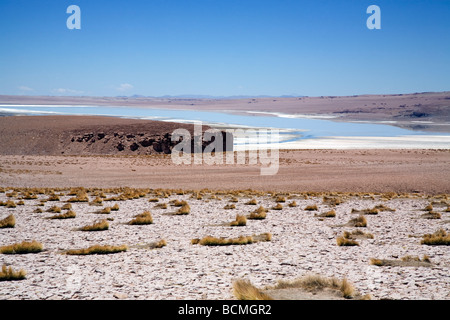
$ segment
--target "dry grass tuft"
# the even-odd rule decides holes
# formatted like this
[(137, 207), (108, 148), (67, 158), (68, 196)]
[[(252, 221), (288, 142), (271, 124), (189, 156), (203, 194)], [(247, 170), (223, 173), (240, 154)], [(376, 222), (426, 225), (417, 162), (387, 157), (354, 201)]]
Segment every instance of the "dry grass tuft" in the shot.
[(56, 206), (53, 206), (46, 211), (48, 212), (57, 213), (61, 213), (61, 209), (62, 210), (60, 207)]
[(181, 207), (188, 204), (185, 200), (179, 201), (181, 200), (173, 200), (175, 201), (171, 201), (172, 205), (172, 206)]
[(427, 234), (423, 235), (423, 239), (421, 240), (421, 244), (430, 245), (450, 245), (450, 237), (444, 229), (440, 229), (432, 234)]
[(247, 222), (247, 218), (243, 215), (241, 215), (237, 214), (235, 220), (230, 223), (230, 226), (246, 226)]
[(103, 246), (99, 245), (95, 245), (85, 249), (73, 249), (65, 251), (64, 253), (68, 255), (81, 255), (102, 254), (111, 254), (116, 253), (123, 252), (128, 250), (128, 247), (126, 245), (116, 246), (111, 246), (107, 245)]
[(319, 217), (332, 218), (336, 216), (336, 214), (335, 210), (332, 210), (325, 212), (321, 214), (315, 216)]
[(341, 280), (334, 278), (327, 278), (317, 275), (311, 275), (292, 281), (279, 281), (277, 285), (274, 289), (300, 288), (308, 291), (313, 292), (321, 291), (325, 289), (333, 289), (339, 291), (344, 298), (350, 299), (356, 296), (357, 293), (352, 284), (345, 279)]
[(431, 263), (431, 261), (428, 255), (424, 255), (422, 259), (419, 258), (421, 257), (408, 255), (401, 258), (402, 261), (407, 262), (413, 261), (422, 262)]
[[(75, 195), (77, 196), (71, 198), (66, 201), (70, 203), (83, 202), (89, 202), (89, 200), (87, 192), (82, 188), (80, 190), (76, 191)], [(74, 195), (73, 191), (68, 194), (70, 195)]]
[(441, 219), (441, 213), (433, 211), (427, 211), (429, 212), (422, 214), (424, 215), (421, 215), (422, 218), (427, 219)]
[(340, 204), (344, 202), (343, 201), (340, 197), (337, 197), (323, 196), (323, 203), (331, 206), (335, 206)]
[[(210, 236), (206, 236), (198, 241), (197, 243), (201, 245), (210, 246), (214, 246), (235, 245), (244, 245), (253, 243), (254, 241), (252, 236), (241, 236), (237, 238), (228, 238), (230, 239), (222, 238), (218, 238)], [(193, 243), (198, 239), (194, 239), (194, 240), (190, 242)]]
[(1, 220), (0, 221), (0, 228), (14, 228), (15, 226), (15, 218), (12, 214)]
[(364, 232), (360, 230), (356, 230), (351, 232), (348, 231), (344, 231), (343, 236), (344, 238), (349, 239), (361, 239), (359, 238), (368, 239), (373, 239), (374, 237), (372, 234), (368, 233), (364, 233)]
[(304, 210), (309, 211), (317, 211), (318, 209), (317, 205), (315, 204), (313, 205), (309, 205), (304, 208)]
[(371, 215), (377, 215), (379, 212), (379, 210), (375, 208), (369, 208), (361, 210), (355, 209), (353, 208), (351, 211), (351, 213), (355, 213)]
[(380, 205), (376, 205), (373, 209), (376, 209), (380, 211), (380, 212), (385, 211), (395, 212), (396, 210), (397, 209), (393, 209), (382, 204), (378, 204)]
[(1, 270), (0, 273), (0, 281), (8, 281), (21, 280), (25, 279), (26, 275), (26, 272), (22, 269), (18, 271), (14, 271), (10, 265), (9, 269), (6, 265), (3, 265)]
[(368, 262), (372, 265), (379, 266), (399, 266), (408, 267), (406, 266), (418, 267), (422, 266), (423, 267), (428, 267), (432, 266), (432, 264), (428, 256), (426, 255), (425, 254), (421, 260), (420, 257), (407, 255), (407, 256), (403, 257), (399, 260), (379, 259), (375, 258), (371, 258)]
[(288, 206), (291, 207), (297, 207), (298, 206), (296, 202), (297, 201), (293, 201), (289, 203)]
[(264, 293), (251, 284), (250, 281), (246, 280), (237, 280), (233, 282), (233, 293), (236, 298), (240, 300), (273, 300), (270, 296)]
[(168, 207), (167, 203), (159, 203), (155, 205), (154, 208), (165, 209), (169, 208)]
[(161, 240), (156, 243), (154, 243), (153, 248), (161, 248), (165, 246), (167, 246), (167, 244), (166, 240), (163, 239)]
[(70, 210), (65, 213), (57, 215), (55, 215), (48, 218), (50, 219), (71, 219), (76, 217), (76, 213), (72, 210)]
[(130, 225), (142, 225), (153, 224), (153, 219), (151, 213), (148, 211), (146, 211), (142, 213), (135, 216), (132, 220), (127, 223)]
[(0, 253), (5, 254), (20, 254), (37, 253), (41, 252), (43, 249), (43, 245), (39, 242), (38, 242), (34, 240), (30, 242), (23, 241), (25, 242), (23, 242), (14, 244), (0, 247)]
[(257, 205), (258, 203), (256, 199), (252, 199), (250, 200), (244, 204), (248, 205)]
[(283, 209), (283, 205), (282, 207), (281, 203), (278, 203), (276, 206), (272, 207), (272, 210), (282, 210)]
[(81, 231), (101, 231), (108, 230), (109, 228), (109, 224), (107, 220), (102, 220), (100, 221), (93, 223), (95, 224), (85, 226), (79, 229)]
[(96, 212), (96, 213), (101, 214), (110, 214), (111, 212), (111, 207), (104, 207), (103, 209)]
[(359, 246), (359, 243), (356, 241), (352, 239), (345, 238), (344, 236), (341, 236), (336, 239), (336, 241), (338, 246)]
[(17, 206), (15, 202), (11, 200), (8, 200), (5, 204), (6, 208), (16, 208), (16, 206)]
[(47, 197), (47, 201), (60, 201), (60, 197), (59, 196), (55, 194), (51, 194), (49, 197), (48, 199)]
[(177, 210), (175, 214), (178, 215), (186, 215), (190, 213), (190, 208), (189, 204), (185, 203), (187, 204), (184, 204)]
[(274, 200), (278, 203), (282, 203), (286, 202), (286, 198), (282, 196), (279, 196)]
[(69, 203), (64, 204), (61, 208), (63, 210), (68, 210), (72, 209), (72, 205)]
[(367, 221), (365, 217), (361, 215), (359, 217), (351, 219), (348, 223), (349, 226), (360, 227), (367, 227)]
[(260, 206), (259, 208), (249, 214), (248, 219), (260, 220), (265, 219), (267, 214), (267, 210), (264, 207)]
[(237, 207), (233, 204), (229, 204), (225, 205), (224, 209), (228, 210), (233, 209), (234, 209)]

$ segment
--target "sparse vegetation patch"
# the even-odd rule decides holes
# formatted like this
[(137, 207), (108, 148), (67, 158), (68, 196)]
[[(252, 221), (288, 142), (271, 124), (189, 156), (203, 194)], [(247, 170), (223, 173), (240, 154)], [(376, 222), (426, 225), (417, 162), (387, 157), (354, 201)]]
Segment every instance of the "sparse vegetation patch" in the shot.
[(39, 242), (38, 242), (34, 240), (30, 242), (24, 241), (20, 243), (17, 243), (0, 247), (0, 253), (5, 254), (20, 254), (37, 253), (41, 252), (43, 249), (43, 245)]

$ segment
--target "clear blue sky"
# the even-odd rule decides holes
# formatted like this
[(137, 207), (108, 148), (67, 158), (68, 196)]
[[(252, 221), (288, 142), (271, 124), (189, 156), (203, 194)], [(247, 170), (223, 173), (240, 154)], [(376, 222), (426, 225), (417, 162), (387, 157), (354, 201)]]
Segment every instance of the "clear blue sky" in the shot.
[[(138, 94), (152, 96), (190, 94), (226, 96), (235, 95), (305, 95), (309, 96), (450, 91), (450, 1), (442, 0), (236, 0), (108, 0), (0, 0), (0, 94), (117, 96)], [(367, 7), (376, 3), (381, 9), (381, 30), (370, 30), (366, 27)], [(81, 8), (81, 30), (70, 30), (66, 27), (67, 7), (74, 4)]]

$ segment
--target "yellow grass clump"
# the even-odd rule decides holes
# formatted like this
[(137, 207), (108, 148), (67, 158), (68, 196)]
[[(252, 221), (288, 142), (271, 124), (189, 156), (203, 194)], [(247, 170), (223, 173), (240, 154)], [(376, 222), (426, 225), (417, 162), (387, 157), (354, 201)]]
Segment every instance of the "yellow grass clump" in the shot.
[[(70, 203), (81, 202), (89, 202), (89, 200), (88, 195), (84, 189), (82, 189), (76, 192), (76, 196), (71, 198), (66, 201)], [(73, 195), (73, 193), (68, 194), (71, 195)]]
[(79, 230), (84, 231), (99, 231), (108, 230), (109, 228), (109, 224), (107, 220), (103, 220), (96, 222), (91, 225), (87, 225), (79, 229)]
[(176, 212), (176, 215), (186, 215), (190, 213), (190, 208), (189, 204), (185, 203), (187, 204), (182, 205)]
[(291, 207), (297, 207), (297, 205), (296, 201), (293, 201), (289, 203), (288, 206)]
[(179, 201), (181, 200), (174, 200), (173, 202), (172, 200), (172, 205), (177, 207), (181, 207), (188, 204), (185, 200)]
[(249, 214), (248, 219), (261, 220), (266, 218), (266, 215), (267, 211), (264, 207), (260, 206), (259, 208)]
[(257, 200), (256, 199), (252, 199), (250, 200), (244, 204), (248, 205), (257, 205)]
[(331, 206), (335, 206), (340, 204), (344, 201), (339, 197), (337, 197), (323, 196), (323, 203)]
[(395, 212), (396, 210), (397, 209), (393, 209), (382, 204), (378, 204), (380, 205), (376, 205), (373, 209), (376, 209), (380, 211), (380, 212), (382, 211), (386, 211)]
[(63, 210), (68, 210), (72, 209), (72, 205), (69, 203), (64, 204), (61, 208)]
[(5, 254), (21, 254), (34, 253), (38, 253), (42, 251), (43, 249), (43, 245), (39, 242), (38, 242), (34, 240), (30, 242), (23, 241), (25, 242), (23, 242), (14, 244), (0, 247), (0, 253)]
[(153, 224), (153, 219), (151, 213), (148, 211), (146, 211), (142, 213), (135, 216), (132, 220), (127, 223), (130, 225), (142, 225)]
[(53, 206), (46, 211), (48, 212), (57, 213), (61, 213), (61, 208), (57, 206)]
[(15, 218), (12, 214), (1, 220), (0, 221), (0, 228), (14, 228), (15, 226)]
[(359, 246), (359, 243), (356, 241), (355, 240), (346, 238), (342, 236), (341, 236), (336, 239), (336, 241), (338, 246)]
[(359, 230), (355, 230), (351, 232), (347, 231), (344, 231), (343, 236), (344, 238), (349, 239), (355, 239), (362, 238), (369, 239), (373, 239), (374, 237), (372, 234), (368, 233), (364, 233), (363, 231)]
[(165, 246), (167, 246), (167, 244), (166, 240), (163, 239), (159, 241), (154, 245), (154, 248), (161, 248)]
[(112, 207), (105, 207), (100, 210), (95, 213), (102, 214), (110, 214), (112, 209), (110, 208)]
[(123, 252), (128, 250), (128, 247), (125, 245), (117, 246), (103, 245), (93, 245), (93, 246), (83, 249), (73, 249), (65, 251), (64, 253), (68, 255), (83, 255), (102, 254), (111, 254), (116, 253)]
[(270, 296), (264, 293), (260, 290), (251, 284), (250, 281), (246, 280), (237, 280), (233, 282), (233, 293), (236, 298), (240, 300), (273, 300)]
[(10, 265), (9, 269), (6, 265), (3, 265), (1, 270), (0, 273), (0, 281), (8, 281), (21, 280), (25, 279), (26, 275), (26, 274), (25, 270), (22, 269), (18, 271), (14, 271), (12, 267)]
[(317, 205), (315, 204), (313, 205), (309, 205), (304, 208), (304, 210), (309, 211), (317, 211), (318, 209)]
[(355, 227), (367, 227), (367, 221), (365, 217), (361, 215), (359, 217), (351, 219), (347, 224)]
[(230, 223), (230, 226), (245, 226), (247, 223), (247, 218), (243, 215), (241, 215), (237, 214), (235, 220)]
[(47, 201), (60, 201), (60, 197), (59, 196), (55, 194), (51, 194), (49, 197), (48, 199), (47, 197)]
[(342, 280), (333, 277), (331, 278), (327, 278), (317, 275), (309, 275), (302, 278), (292, 281), (279, 281), (275, 289), (300, 288), (311, 292), (323, 290), (327, 288), (336, 290), (340, 292), (344, 298), (350, 299), (356, 296), (357, 293), (353, 285), (345, 278)]
[(321, 214), (315, 216), (321, 217), (330, 218), (332, 218), (336, 216), (336, 214), (335, 210), (331, 210), (326, 212), (325, 212)]
[(17, 204), (13, 201), (12, 200), (8, 200), (5, 204), (6, 208), (16, 208)]
[(379, 266), (415, 266), (413, 267), (423, 266), (428, 267), (432, 265), (431, 261), (427, 255), (424, 255), (422, 259), (420, 257), (407, 255), (407, 256), (403, 257), (399, 260), (379, 259), (375, 258), (371, 258), (368, 262), (372, 265)]
[(237, 203), (239, 200), (235, 197), (234, 196), (230, 199), (230, 203), (231, 202)]
[(155, 205), (154, 208), (167, 209), (168, 207), (167, 203), (159, 203)]
[(224, 209), (228, 210), (233, 209), (234, 209), (237, 207), (233, 204), (229, 204), (225, 205)]
[(272, 207), (272, 210), (282, 210), (283, 209), (283, 205), (282, 207), (281, 203), (278, 203), (276, 206)]
[(450, 245), (450, 237), (444, 229), (440, 229), (432, 234), (427, 234), (423, 235), (423, 239), (421, 240), (421, 244), (430, 245)]
[[(253, 243), (254, 241), (252, 236), (241, 236), (237, 238), (228, 238), (230, 239), (222, 238), (218, 238), (210, 236), (206, 236), (198, 241), (197, 243), (201, 245), (210, 246), (214, 246), (235, 245), (244, 245)], [(193, 244), (195, 239), (191, 241)]]
[(49, 219), (71, 219), (76, 217), (76, 213), (72, 210), (70, 210), (65, 213), (60, 214), (49, 217)]

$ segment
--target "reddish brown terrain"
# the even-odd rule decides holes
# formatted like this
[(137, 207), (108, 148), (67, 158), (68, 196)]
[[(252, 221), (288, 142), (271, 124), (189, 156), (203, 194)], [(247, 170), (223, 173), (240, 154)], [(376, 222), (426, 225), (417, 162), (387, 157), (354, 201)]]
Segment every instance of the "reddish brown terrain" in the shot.
[[(176, 128), (186, 128), (192, 131), (192, 125), (144, 120), (121, 119), (110, 117), (42, 116), (36, 117), (0, 117), (0, 186), (33, 186), (70, 187), (74, 186), (111, 187), (127, 186), (136, 187), (202, 189), (239, 189), (308, 191), (381, 192), (391, 191), (403, 192), (450, 193), (450, 150), (293, 150), (280, 152), (279, 169), (276, 175), (260, 176), (260, 165), (248, 165), (226, 164), (213, 166), (204, 164), (175, 165), (164, 146), (168, 134)], [(442, 93), (379, 96), (282, 98), (278, 99), (260, 98), (235, 100), (187, 99), (113, 98), (67, 97), (0, 97), (0, 103), (71, 104), (123, 105), (188, 109), (249, 111), (339, 115), (342, 119), (387, 120), (397, 119), (397, 125), (417, 125), (412, 119), (419, 119), (441, 124), (440, 129), (445, 131), (449, 122), (450, 92)]]

